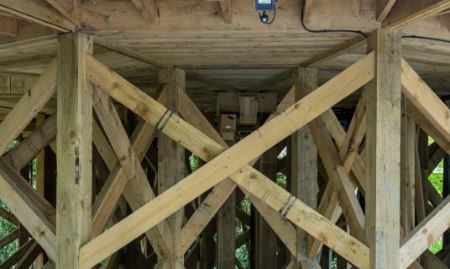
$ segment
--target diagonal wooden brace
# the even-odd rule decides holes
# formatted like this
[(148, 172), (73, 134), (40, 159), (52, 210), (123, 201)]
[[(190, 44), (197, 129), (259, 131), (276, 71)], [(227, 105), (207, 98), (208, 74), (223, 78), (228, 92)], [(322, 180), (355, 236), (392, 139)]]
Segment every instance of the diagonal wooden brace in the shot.
[[(374, 54), (371, 53), (325, 84), (298, 102), (234, 146), (220, 154), (223, 149), (220, 145), (175, 115), (169, 118), (166, 125), (162, 128), (163, 132), (197, 155), (211, 158), (211, 153), (216, 151), (218, 156), (140, 209), (89, 243), (82, 247), (80, 254), (80, 261), (83, 268), (92, 266), (161, 221), (199, 195), (234, 173), (239, 174), (243, 169), (248, 170), (258, 175), (257, 171), (247, 165), (241, 166), (250, 162), (263, 152), (303, 126), (341, 100), (346, 97), (365, 84), (373, 78), (373, 68)], [(95, 85), (106, 91), (115, 99), (119, 101), (152, 124), (156, 124), (163, 117), (167, 109), (94, 59), (88, 56), (88, 80)], [(367, 259), (361, 262), (361, 257), (356, 258), (350, 256), (368, 250), (364, 245), (335, 226), (326, 223), (327, 227), (332, 233), (326, 244), (336, 243), (335, 250), (365, 269)], [(302, 225), (309, 232), (313, 232), (316, 237), (321, 235)], [(349, 244), (342, 243), (343, 238), (348, 242), (353, 242)], [(300, 208), (309, 207), (300, 203)], [(314, 214), (321, 215), (312, 210)]]

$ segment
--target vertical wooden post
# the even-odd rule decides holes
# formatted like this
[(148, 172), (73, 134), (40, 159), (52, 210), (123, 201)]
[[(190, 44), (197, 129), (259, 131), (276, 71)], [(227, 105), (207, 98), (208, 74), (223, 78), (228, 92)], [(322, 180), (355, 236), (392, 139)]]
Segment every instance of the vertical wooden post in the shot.
[[(255, 264), (253, 268), (277, 268), (277, 236), (269, 225), (260, 214), (257, 213), (254, 227), (255, 245), (253, 247), (255, 258)], [(277, 171), (277, 145), (263, 154), (260, 160), (260, 171), (269, 178), (274, 181), (276, 181)]]
[(92, 179), (92, 88), (86, 80), (86, 54), (92, 53), (93, 45), (93, 37), (82, 33), (59, 35), (58, 62), (57, 93), (57, 172), (58, 176), (57, 185), (57, 218), (56, 222), (57, 252), (56, 269), (73, 269), (78, 268), (78, 256), (80, 247), (89, 240), (91, 227)]
[[(44, 198), (45, 188), (45, 150), (44, 148), (36, 157), (36, 191)], [(33, 265), (33, 268), (38, 269), (43, 269), (44, 265), (44, 255), (40, 254), (35, 261)], [(36, 128), (39, 128), (45, 121), (45, 115), (39, 113), (36, 117)]]
[(368, 246), (371, 250), (370, 268), (374, 269), (387, 268), (400, 268), (399, 256), (400, 240), (400, 142), (401, 108), (401, 90), (400, 77), (401, 73), (400, 62), (400, 32), (378, 29), (371, 34), (368, 39), (368, 48), (375, 51), (375, 77), (365, 88), (368, 97), (367, 106), (366, 169), (368, 187), (366, 193), (366, 233)]
[[(183, 147), (166, 135), (159, 131), (158, 136), (158, 190), (160, 194), (177, 183), (185, 177), (185, 151)], [(160, 263), (164, 264), (165, 268), (184, 268), (184, 254), (181, 250), (181, 230), (183, 222), (184, 212), (183, 208), (170, 217), (168, 221), (169, 226), (172, 230), (174, 238), (171, 253), (171, 257), (163, 257)], [(185, 90), (185, 72), (180, 69), (165, 69), (160, 71), (159, 78), (160, 83), (168, 85), (167, 108), (174, 113), (178, 114), (178, 93)]]
[[(233, 191), (225, 202), (219, 210), (217, 216), (217, 268), (220, 269), (235, 268), (235, 262), (236, 240), (235, 232), (236, 224), (236, 191)], [(233, 131), (232, 139), (228, 139), (224, 135), (224, 138), (229, 145), (235, 144), (236, 140), (236, 127)]]
[(403, 111), (401, 121), (401, 224), (404, 230), (405, 235), (414, 228), (415, 224), (415, 179), (416, 133), (416, 128), (415, 124), (409, 116), (405, 113), (406, 103), (406, 97), (402, 96), (402, 107)]
[[(317, 208), (318, 180), (317, 155), (317, 150), (312, 136), (307, 126), (291, 135), (291, 192), (302, 201), (313, 208)], [(317, 76), (317, 69), (301, 67), (294, 71), (293, 77), (296, 88), (296, 100), (299, 100), (318, 87)], [(297, 229), (297, 243), (296, 268), (316, 268), (317, 264), (317, 260), (308, 258), (308, 234), (301, 229)]]
[[(444, 166), (443, 191), (443, 196), (444, 198), (450, 195), (450, 155), (446, 154), (444, 158)], [(444, 240), (443, 245), (445, 247), (450, 247), (450, 230), (448, 230), (444, 233), (443, 242)]]
[(235, 241), (236, 207), (236, 192), (233, 192), (229, 197), (220, 210), (219, 210), (217, 218), (217, 267), (220, 269), (235, 268)]

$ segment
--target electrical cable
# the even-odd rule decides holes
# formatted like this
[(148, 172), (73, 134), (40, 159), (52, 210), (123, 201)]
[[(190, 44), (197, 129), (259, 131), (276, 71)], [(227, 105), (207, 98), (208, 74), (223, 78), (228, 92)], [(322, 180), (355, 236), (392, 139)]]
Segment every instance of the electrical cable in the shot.
[[(314, 33), (333, 33), (331, 32), (338, 33), (354, 33), (362, 35), (367, 38), (367, 34), (360, 30), (339, 29), (332, 29), (334, 30), (326, 29), (316, 30), (310, 29), (306, 26), (304, 20), (305, 8), (306, 0), (302, 0), (302, 9), (301, 13), (302, 13), (301, 23), (304, 29), (309, 32)], [(450, 43), (450, 40), (437, 38), (413, 35), (404, 35), (406, 36), (402, 36), (402, 38), (407, 39), (407, 38), (414, 39), (421, 39), (433, 41), (437, 41), (446, 43)]]

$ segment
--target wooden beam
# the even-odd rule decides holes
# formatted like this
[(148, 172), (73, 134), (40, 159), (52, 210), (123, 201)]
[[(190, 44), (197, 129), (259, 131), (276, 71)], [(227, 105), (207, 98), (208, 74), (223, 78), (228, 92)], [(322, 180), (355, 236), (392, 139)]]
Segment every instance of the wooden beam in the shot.
[[(315, 237), (323, 240), (325, 244), (332, 248), (338, 253), (360, 268), (369, 268), (369, 250), (367, 247), (333, 224), (328, 220), (281, 188), (262, 175), (249, 170), (245, 171), (241, 169), (240, 173), (232, 178), (242, 189), (251, 193), (255, 196), (261, 199), (268, 205), (279, 212), (289, 220)], [(349, 252), (352, 247), (359, 258), (355, 257)], [(356, 245), (351, 244), (356, 243)]]
[(78, 26), (80, 25), (80, 1), (78, 0), (45, 0), (54, 8), (66, 18), (74, 24)]
[(207, 83), (207, 84), (212, 86), (213, 87), (226, 92), (239, 92), (239, 90), (235, 88), (224, 84), (223, 82), (214, 80), (202, 75), (197, 72), (189, 71), (185, 72), (188, 76), (189, 77), (197, 80), (201, 82)]
[[(106, 182), (110, 195), (106, 195), (102, 194), (101, 200), (103, 204), (110, 203), (109, 209), (115, 209), (119, 196), (127, 183), (129, 187), (127, 188), (126, 195), (132, 209), (136, 210), (143, 205), (155, 198), (155, 195), (147, 178), (146, 174), (141, 165), (141, 160), (137, 155), (132, 146), (118, 114), (111, 100), (107, 94), (99, 89), (96, 89), (94, 96), (95, 97), (94, 106), (95, 111), (108, 138), (120, 164), (116, 164)], [(149, 239), (156, 252), (160, 255), (169, 255), (171, 236), (170, 232), (161, 232), (168, 229), (161, 224), (157, 229), (152, 230), (148, 232)], [(101, 211), (97, 207), (95, 218), (95, 235), (98, 235), (103, 229), (110, 216), (107, 212)], [(110, 182), (116, 182), (112, 183), (115, 187), (109, 186)], [(112, 196), (113, 194), (116, 200), (110, 200)], [(103, 216), (102, 220), (98, 218)], [(141, 155), (145, 155), (145, 151)], [(143, 182), (139, 184), (135, 182)], [(134, 196), (134, 198), (129, 197)]]
[(158, 20), (157, 1), (155, 0), (131, 0), (132, 2), (139, 11), (144, 20), (149, 24), (157, 24)]
[(292, 77), (292, 70), (288, 70), (277, 74), (269, 78), (264, 80), (257, 84), (244, 91), (249, 92), (256, 92), (261, 90), (269, 86), (276, 85), (274, 84), (280, 83)]
[(236, 193), (234, 190), (229, 196), (220, 209), (217, 214), (216, 224), (217, 224), (217, 269), (235, 268), (235, 257), (236, 247), (240, 247), (236, 243), (235, 233), (236, 225)]
[(0, 269), (19, 268), (27, 268), (25, 267), (15, 267), (15, 265), (19, 263), (21, 260), (21, 258), (28, 254), (33, 249), (38, 246), (38, 245), (35, 240), (31, 239), (22, 246), (14, 253), (0, 265)]
[(428, 120), (432, 127), (439, 135), (445, 139), (446, 144), (440, 146), (448, 153), (450, 153), (450, 110), (433, 91), (408, 64), (403, 58), (401, 64), (402, 73), (401, 77), (402, 89), (403, 93), (421, 114)]
[(17, 19), (11, 17), (5, 16), (0, 16), (0, 35), (12, 36), (16, 36), (18, 34), (17, 25)]
[(363, 211), (354, 192), (356, 187), (351, 182), (336, 149), (333, 144), (331, 137), (325, 130), (325, 125), (321, 119), (317, 119), (309, 124), (309, 127), (316, 143), (319, 154), (329, 177), (334, 190), (337, 194), (338, 200), (341, 206), (347, 222), (352, 232), (359, 240), (364, 241), (364, 228), (365, 220)]
[(225, 23), (230, 24), (232, 23), (232, 18), (233, 14), (232, 7), (232, 0), (219, 0), (219, 2), (223, 18), (225, 22)]
[[(406, 233), (407, 233), (413, 229), (415, 225), (415, 160), (416, 156), (415, 152), (416, 144), (416, 132), (417, 134), (416, 126), (409, 115), (402, 113), (401, 124), (401, 201), (401, 225)], [(402, 109), (404, 110), (406, 107), (404, 96), (402, 96)]]
[(12, 224), (16, 226), (20, 225), (19, 224), (19, 222), (15, 216), (11, 213), (5, 209), (4, 208), (0, 208), (0, 217), (4, 218), (6, 220)]
[(36, 129), (24, 140), (22, 140), (18, 146), (10, 151), (3, 159), (9, 164), (16, 170), (20, 170), (24, 167), (55, 138), (56, 134), (56, 113), (46, 119), (45, 123)]
[[(136, 209), (143, 205), (139, 203), (138, 197), (153, 197), (151, 189), (148, 182), (135, 180), (129, 181), (124, 172), (115, 153), (104, 136), (98, 125), (94, 123), (94, 143), (111, 172), (106, 181), (102, 189), (96, 198), (93, 207), (93, 225), (92, 232), (94, 237), (101, 233), (103, 229), (112, 215), (123, 192), (130, 205)], [(131, 141), (134, 152), (138, 155), (139, 160), (143, 159), (148, 149), (156, 136), (156, 129), (153, 125), (149, 124), (142, 120), (138, 124), (131, 136)], [(165, 90), (158, 96), (158, 101), (165, 104), (167, 95)], [(147, 236), (152, 239), (152, 233), (148, 233)], [(117, 132), (117, 134), (123, 134), (123, 131)], [(117, 140), (112, 143), (119, 143)], [(124, 144), (118, 144), (120, 147)]]
[(51, 97), (55, 94), (56, 72), (57, 64), (55, 59), (49, 65), (46, 70), (36, 81), (26, 94), (25, 93), (14, 108), (0, 124), (0, 148), (0, 155), (6, 152), (10, 143), (15, 139), (38, 113)]
[(368, 246), (371, 250), (371, 256), (370, 268), (401, 268), (399, 256), (400, 228), (400, 146), (401, 102), (400, 67), (401, 58), (400, 53), (400, 47), (401, 39), (399, 31), (388, 31), (380, 29), (373, 32), (369, 38), (368, 44), (369, 50), (375, 50), (376, 68), (375, 79), (366, 86), (367, 101), (366, 105), (367, 113), (366, 154), (366, 168), (368, 187), (366, 193), (366, 233)]
[(91, 232), (92, 173), (92, 89), (86, 79), (86, 55), (92, 53), (93, 47), (93, 37), (82, 33), (59, 35), (57, 94), (58, 99), (57, 106), (57, 171), (58, 175), (57, 196), (57, 229), (56, 234), (57, 256), (55, 262), (57, 268), (79, 268), (78, 258), (80, 246), (89, 240)]
[(366, 44), (367, 40), (365, 36), (359, 36), (349, 40), (329, 50), (324, 53), (319, 54), (306, 61), (301, 64), (302, 66), (317, 67), (324, 63), (334, 59), (343, 54), (348, 53), (357, 48)]
[[(41, 150), (36, 156), (36, 174), (35, 178), (36, 184), (36, 192), (45, 198), (45, 150)], [(42, 269), (44, 265), (44, 255), (41, 248), (38, 246), (36, 246), (23, 261), (19, 264), (19, 268), (24, 267), (29, 267), (34, 260), (33, 267), (37, 269)], [(47, 123), (46, 122), (45, 115), (39, 113), (36, 117), (36, 129), (38, 129)], [(37, 251), (42, 252), (34, 257), (33, 257), (36, 252)]]
[(389, 14), (383, 22), (382, 27), (386, 29), (394, 29), (402, 27), (415, 21), (427, 18), (447, 9), (450, 7), (450, 0), (419, 0), (415, 1), (405, 0), (397, 0), (395, 4), (392, 8)]
[[(160, 130), (158, 131), (158, 169), (157, 173), (158, 183), (158, 192), (162, 193), (176, 184), (186, 176), (185, 157), (185, 149)], [(167, 223), (168, 229), (163, 230), (161, 234), (172, 233), (172, 239), (168, 248), (168, 253), (157, 263), (168, 268), (184, 268), (184, 253), (181, 247), (181, 231), (185, 215), (184, 208), (182, 208), (167, 219)], [(177, 68), (160, 70), (159, 75), (159, 83), (167, 86), (167, 109), (175, 114), (179, 114), (178, 108), (179, 106), (178, 99), (178, 95), (186, 91), (185, 86), (186, 75), (184, 71)]]
[(382, 22), (383, 22), (389, 13), (396, 2), (398, 0), (376, 0), (376, 4), (377, 16), (376, 14), (377, 21)]
[(400, 268), (406, 268), (418, 258), (428, 247), (432, 243), (438, 239), (445, 231), (450, 228), (450, 196), (448, 196), (438, 207), (415, 227), (402, 241), (402, 245), (400, 251)]
[(50, 8), (36, 3), (35, 1), (21, 0), (0, 0), (0, 9), (6, 12), (21, 18), (27, 20), (43, 25), (62, 32), (75, 31), (75, 25), (67, 19)]
[(17, 228), (5, 236), (1, 237), (0, 240), (0, 249), (2, 249), (18, 238), (19, 234), (19, 228)]
[[(291, 143), (288, 152), (290, 152), (291, 169), (290, 176), (291, 193), (300, 200), (312, 208), (317, 210), (317, 195), (319, 191), (318, 182), (317, 155), (317, 150), (315, 142), (309, 129), (305, 126), (290, 136)], [(317, 69), (311, 68), (305, 68), (299, 67), (293, 73), (293, 82), (295, 86), (295, 101), (297, 101), (315, 90), (318, 86)], [(316, 258), (309, 258), (307, 254), (308, 250), (308, 233), (297, 227), (296, 234), (296, 248), (297, 252), (294, 256), (296, 268), (316, 268), (318, 265)]]
[(53, 260), (56, 258), (55, 241), (56, 241), (55, 232), (55, 210), (50, 204), (37, 194), (28, 182), (16, 171), (10, 167), (2, 160), (0, 160), (0, 186), (2, 191), (0, 193), (1, 199), (8, 207), (30, 234), (44, 249), (49, 258)]
[[(285, 112), (274, 118), (268, 123), (225, 152), (220, 154), (222, 147), (174, 114), (167, 118), (167, 109), (94, 59), (88, 56), (88, 80), (105, 91), (146, 120), (161, 127), (161, 119), (164, 124), (163, 132), (179, 142), (198, 156), (207, 160), (216, 155), (220, 155), (161, 195), (156, 199), (143, 207), (83, 247), (80, 256), (81, 268), (92, 266), (164, 219), (193, 199), (234, 173), (245, 163), (249, 163), (264, 151), (268, 146), (272, 146), (319, 115), (369, 81), (373, 78), (373, 54), (370, 54), (353, 65), (292, 106)], [(347, 258), (352, 259), (344, 252), (349, 253), (340, 249)], [(359, 243), (355, 242), (353, 246), (359, 247)], [(176, 193), (183, 193), (182, 197)], [(239, 157), (235, 158), (236, 153)]]
[(29, 250), (25, 252), (19, 260), (16, 265), (16, 268), (30, 268), (32, 264), (34, 267), (33, 263), (42, 251), (42, 248), (33, 240), (31, 241), (34, 241), (32, 245)]
[[(183, 228), (182, 233), (182, 248), (186, 251), (200, 234), (205, 226), (210, 222), (219, 209), (235, 188), (237, 185), (230, 180), (225, 180), (215, 186)], [(259, 212), (293, 253), (295, 255), (295, 229), (288, 223), (275, 211), (253, 196), (247, 192), (243, 192), (249, 197), (252, 204), (257, 208)], [(185, 93), (179, 95), (179, 107), (181, 115), (185, 117), (187, 121), (220, 144), (225, 148), (229, 148), (227, 144), (205, 117), (190, 98)], [(266, 122), (282, 112), (294, 103), (294, 87), (283, 99), (277, 107), (276, 111), (268, 118)]]
[[(255, 268), (277, 268), (277, 232), (280, 232), (280, 238), (284, 244), (282, 236), (282, 230), (289, 231), (286, 227), (282, 228), (275, 227), (275, 230), (269, 222), (273, 222), (272, 219), (275, 220), (279, 219), (283, 223), (288, 224), (293, 232), (291, 236), (295, 245), (295, 240), (296, 232), (293, 226), (282, 218), (278, 213), (253, 196), (249, 195), (248, 196), (254, 207), (258, 212), (251, 211), (251, 215), (255, 214), (254, 219), (254, 226), (251, 228), (253, 236), (252, 252), (254, 258)], [(277, 159), (278, 153), (276, 145), (262, 155), (259, 161), (259, 171), (272, 180), (276, 180), (277, 176)], [(270, 212), (268, 216), (265, 212)], [(294, 256), (296, 253), (296, 249), (293, 254)], [(264, 206), (264, 210), (260, 208)]]
[[(345, 172), (349, 173), (351, 168), (351, 176), (350, 178), (354, 188), (358, 187), (361, 192), (364, 192), (366, 188), (365, 170), (365, 166), (356, 149), (350, 150), (347, 148), (353, 148), (349, 144), (353, 144), (356, 146), (362, 140), (365, 133), (365, 128), (364, 124), (361, 124), (365, 117), (364, 113), (365, 107), (364, 102), (364, 98), (361, 98), (358, 104), (353, 118), (346, 134), (338, 119), (332, 110), (327, 111), (321, 115), (321, 120), (325, 123), (325, 127), (328, 131), (335, 142), (340, 147), (339, 154), (342, 162), (343, 162)], [(342, 213), (342, 209), (339, 205), (337, 195), (331, 182), (329, 182), (326, 187), (319, 205), (319, 212), (334, 223), (336, 223)], [(318, 252), (322, 244), (319, 240), (310, 237), (309, 248), (309, 256), (315, 256)], [(354, 154), (354, 159), (349, 156)], [(356, 177), (356, 182), (352, 179)], [(346, 157), (344, 153), (347, 153)], [(361, 115), (363, 116), (361, 120)]]

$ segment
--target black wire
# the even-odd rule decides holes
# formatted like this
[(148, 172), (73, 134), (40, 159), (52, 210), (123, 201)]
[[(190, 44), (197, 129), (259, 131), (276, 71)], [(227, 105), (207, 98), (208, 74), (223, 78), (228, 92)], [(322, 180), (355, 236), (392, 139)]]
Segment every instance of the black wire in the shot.
[[(335, 30), (326, 29), (316, 30), (309, 29), (305, 24), (304, 22), (305, 4), (306, 0), (302, 0), (302, 14), (301, 23), (304, 29), (309, 32), (314, 33), (329, 33), (333, 32), (350, 33), (354, 33), (362, 35), (367, 38), (367, 34), (366, 34), (360, 30), (337, 29)], [(406, 36), (402, 36), (402, 38), (418, 39), (422, 39), (426, 40), (437, 41), (441, 42), (450, 43), (450, 40), (422, 36), (412, 35), (404, 35)]]
[(402, 36), (402, 38), (406, 39), (410, 38), (408, 39), (422, 39), (426, 40), (437, 41), (441, 42), (450, 43), (450, 40), (443, 39), (437, 38), (428, 37), (413, 35), (404, 35), (406, 36)]
[(304, 22), (305, 12), (305, 4), (306, 0), (302, 0), (302, 14), (301, 23), (304, 29), (309, 32), (314, 33), (338, 33), (354, 33), (359, 34), (365, 37), (367, 37), (367, 35), (363, 32), (359, 30), (338, 29), (332, 29), (334, 30), (326, 29), (316, 30), (310, 29), (306, 26)]

